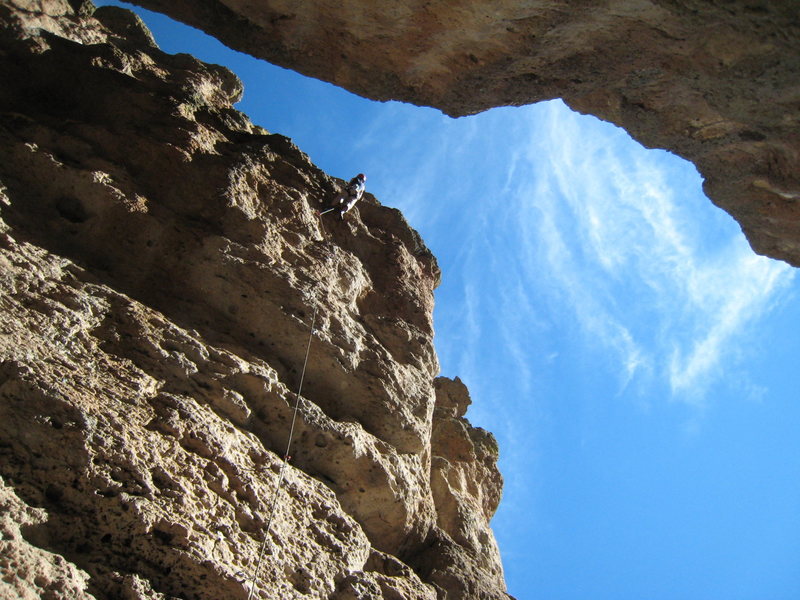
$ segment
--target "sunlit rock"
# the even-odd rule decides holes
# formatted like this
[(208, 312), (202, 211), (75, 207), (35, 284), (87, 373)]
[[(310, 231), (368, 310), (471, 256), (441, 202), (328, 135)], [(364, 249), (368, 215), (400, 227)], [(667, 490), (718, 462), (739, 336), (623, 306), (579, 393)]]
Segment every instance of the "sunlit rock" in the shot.
[[(0, 6), (0, 332), (0, 557), (0, 596), (30, 598), (248, 598), (330, 598), (443, 599), (474, 589), (476, 598), (507, 599), (499, 558), (488, 523), (501, 492), (493, 440), (450, 409), (442, 395), (432, 337), (433, 291), (440, 279), (435, 259), (401, 215), (368, 195), (343, 221), (320, 218), (317, 211), (342, 183), (325, 175), (288, 138), (264, 131), (231, 107), (243, 91), (237, 77), (224, 68), (161, 52), (142, 23), (128, 11), (80, 2), (15, 2)], [(301, 378), (303, 385), (286, 468), (283, 462)]]

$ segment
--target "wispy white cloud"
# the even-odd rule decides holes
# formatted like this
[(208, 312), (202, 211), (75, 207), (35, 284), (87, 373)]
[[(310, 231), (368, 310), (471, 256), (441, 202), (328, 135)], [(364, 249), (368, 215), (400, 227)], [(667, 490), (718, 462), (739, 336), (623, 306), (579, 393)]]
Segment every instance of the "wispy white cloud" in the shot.
[(642, 391), (655, 381), (667, 385), (676, 399), (700, 405), (710, 385), (735, 369), (739, 355), (735, 349), (746, 346), (748, 328), (766, 313), (794, 275), (789, 266), (753, 255), (733, 221), (702, 196), (699, 176), (681, 187), (682, 180), (691, 179), (692, 167), (665, 152), (647, 151), (631, 142), (626, 133), (598, 120), (574, 114), (558, 101), (516, 110), (493, 111), (463, 120), (452, 120), (432, 112), (423, 118), (404, 119), (408, 107), (399, 104), (366, 129), (359, 147), (372, 147), (381, 200), (401, 208), (414, 226), (419, 228), (444, 265), (449, 314), (437, 316), (437, 328), (448, 332), (438, 340), (440, 354), (464, 376), (480, 370), (486, 348), (499, 343), (525, 394), (535, 389), (536, 368), (545, 364), (544, 357), (563, 348), (547, 342), (547, 321), (581, 329), (586, 344), (597, 348), (617, 366), (620, 393), (632, 385)]
[(671, 356), (669, 367), (670, 384), (674, 392), (699, 397), (705, 391), (706, 375), (719, 373), (723, 366), (723, 359), (729, 351), (728, 347), (769, 309), (777, 293), (786, 285), (793, 275), (786, 266), (754, 255), (749, 248), (737, 243), (728, 253), (733, 269), (720, 265), (696, 269), (689, 274), (691, 278), (687, 290), (687, 304), (702, 320), (695, 324), (694, 335), (681, 345), (676, 344)]
[[(694, 181), (695, 189), (678, 189), (669, 176), (679, 159), (663, 153), (646, 152), (630, 143), (622, 133), (600, 122), (578, 123), (581, 118), (557, 103), (549, 104), (544, 127), (539, 120), (532, 125), (527, 184), (517, 191), (538, 209), (537, 216), (520, 222), (520, 231), (532, 276), (549, 279), (549, 295), (570, 308), (590, 342), (616, 354), (623, 389), (639, 375), (664, 379), (677, 399), (700, 404), (709, 386), (731, 369), (750, 325), (763, 315), (792, 278), (794, 272), (785, 264), (754, 255), (737, 229), (722, 212), (711, 226), (727, 237), (710, 252), (693, 223), (700, 211), (716, 211), (701, 194), (699, 178)], [(520, 216), (532, 211), (518, 206)]]

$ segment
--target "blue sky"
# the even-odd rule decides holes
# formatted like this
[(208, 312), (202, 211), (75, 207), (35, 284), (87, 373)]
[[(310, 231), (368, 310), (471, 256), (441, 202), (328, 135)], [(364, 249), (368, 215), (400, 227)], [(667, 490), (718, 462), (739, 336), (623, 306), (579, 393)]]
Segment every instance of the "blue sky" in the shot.
[(166, 52), (186, 52), (230, 67), (245, 83), (245, 97), (237, 107), (266, 129), (289, 136), (326, 172), (344, 179), (365, 171), (369, 190), (383, 203), (400, 208), (437, 256), (444, 278), (436, 296), (436, 344), (444, 375), (462, 377), (472, 392), (469, 420), (497, 435), (506, 492), (493, 524), (503, 557), (509, 591), (520, 600), (635, 599), (787, 600), (800, 598), (800, 414), (798, 374), (798, 278), (788, 265), (752, 254), (736, 223), (703, 196), (700, 177), (692, 165), (662, 150), (645, 150), (620, 129), (591, 117), (576, 115), (558, 100), (526, 107), (495, 109), (470, 118), (451, 119), (434, 110), (397, 103), (376, 103), (229, 50), (209, 37), (137, 8)]

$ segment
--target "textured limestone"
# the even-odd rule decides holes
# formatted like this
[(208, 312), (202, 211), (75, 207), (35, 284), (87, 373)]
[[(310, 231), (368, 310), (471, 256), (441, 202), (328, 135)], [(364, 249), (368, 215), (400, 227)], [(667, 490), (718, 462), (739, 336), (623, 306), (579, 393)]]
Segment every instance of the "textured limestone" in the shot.
[(738, 220), (755, 251), (800, 266), (800, 62), (800, 19), (794, 2), (752, 2), (748, 0), (610, 0), (605, 2), (525, 0), (431, 2), (412, 0), (388, 4), (363, 0), (289, 2), (281, 0), (133, 0), (138, 4), (167, 14), (207, 31), (232, 47), (379, 100), (395, 99), (437, 107), (452, 115), (470, 114), (499, 105), (522, 105), (559, 96), (574, 108), (620, 125), (646, 146), (668, 149), (695, 163), (704, 178), (707, 196)]
[(27, 538), (34, 538), (37, 530), (47, 521), (46, 510), (27, 506), (0, 477), (0, 571), (4, 576), (0, 581), (0, 597), (9, 599), (34, 600), (40, 598), (56, 598), (60, 597), (81, 598), (91, 597), (85, 592), (89, 576), (59, 555), (51, 553), (29, 542)]
[[(368, 195), (342, 222), (321, 220), (315, 212), (343, 183), (324, 175), (289, 139), (254, 126), (231, 106), (242, 95), (239, 80), (227, 69), (159, 51), (142, 23), (128, 11), (81, 2), (17, 0), (0, 6), (0, 279), (0, 470), (4, 559), (0, 564), (3, 597), (102, 598), (247, 598), (280, 472), (307, 343), (311, 348), (284, 485), (277, 501), (254, 597), (356, 599), (506, 598), (499, 557), (488, 525), (501, 489), (493, 440), (451, 411), (440, 379), (432, 341), (432, 293), (440, 278), (436, 261), (401, 215)], [(474, 487), (458, 487), (465, 476), (475, 478)]]
[[(492, 531), (485, 526), (497, 509), (502, 493), (502, 479), (496, 466), (498, 455), (497, 443), (487, 431), (471, 426), (464, 416), (471, 401), (466, 386), (457, 378), (453, 380), (441, 377), (435, 380), (436, 394), (432, 441), (431, 487), (437, 511), (438, 538), (430, 551), (417, 559), (425, 578), (453, 592), (460, 598), (490, 598), (493, 590), (503, 588), (503, 577), (498, 549)], [(443, 559), (447, 548), (471, 548), (471, 553), (458, 553), (456, 560)], [(496, 557), (489, 564), (494, 566), (486, 569), (485, 556)]]

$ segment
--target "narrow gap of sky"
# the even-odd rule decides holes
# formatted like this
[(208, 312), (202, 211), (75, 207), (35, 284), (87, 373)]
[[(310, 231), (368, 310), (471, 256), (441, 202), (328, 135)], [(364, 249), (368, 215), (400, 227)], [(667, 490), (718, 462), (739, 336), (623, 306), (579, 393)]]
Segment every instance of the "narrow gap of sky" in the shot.
[(436, 297), (436, 344), (444, 374), (463, 378), (474, 400), (468, 418), (498, 436), (505, 494), (493, 524), (503, 557), (509, 592), (519, 599), (786, 600), (800, 598), (800, 410), (797, 368), (798, 283), (793, 268), (753, 254), (735, 222), (703, 197), (700, 177), (692, 165), (664, 151), (646, 150), (615, 126), (573, 113), (560, 100), (453, 120), (434, 110), (395, 103), (375, 103), (227, 49), (211, 38), (154, 13), (137, 9), (166, 52), (188, 52), (206, 61), (227, 65), (245, 82), (245, 98), (237, 107), (266, 129), (287, 135), (324, 170), (345, 180), (358, 172), (368, 173), (368, 188), (382, 203), (400, 208), (435, 253), (444, 272)]

